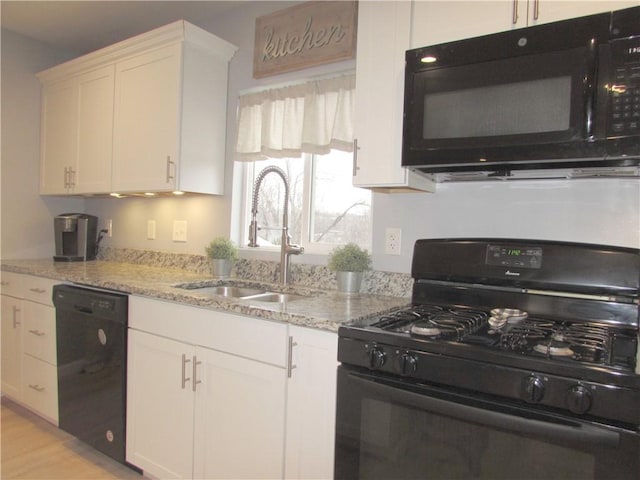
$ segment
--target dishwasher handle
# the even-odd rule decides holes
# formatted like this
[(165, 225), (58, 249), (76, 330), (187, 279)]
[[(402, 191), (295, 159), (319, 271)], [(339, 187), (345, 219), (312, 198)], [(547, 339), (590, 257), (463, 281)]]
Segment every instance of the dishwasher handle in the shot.
[(93, 314), (93, 309), (87, 306), (83, 305), (77, 305), (77, 304), (73, 306), (73, 310), (83, 313), (89, 314)]

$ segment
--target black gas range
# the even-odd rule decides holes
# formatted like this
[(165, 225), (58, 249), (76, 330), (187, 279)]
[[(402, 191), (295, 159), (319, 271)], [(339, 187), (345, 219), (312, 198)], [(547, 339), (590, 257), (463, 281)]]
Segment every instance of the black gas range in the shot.
[[(640, 375), (637, 367), (639, 322), (640, 250), (589, 244), (513, 239), (440, 239), (416, 241), (412, 267), (414, 282), (411, 308), (344, 326), (339, 331), (339, 370), (336, 474), (338, 478), (357, 474), (362, 478), (375, 478), (345, 467), (356, 463), (345, 448), (345, 438), (354, 436), (339, 425), (350, 423), (341, 416), (362, 414), (346, 396), (358, 396), (356, 385), (386, 386), (382, 401), (394, 406), (395, 399), (408, 397), (400, 403), (415, 403), (416, 398), (438, 400), (440, 405), (465, 405), (479, 417), (506, 411), (518, 412), (504, 417), (496, 426), (481, 431), (500, 430), (499, 424), (509, 425), (512, 419), (546, 418), (518, 425), (518, 431), (529, 429), (539, 442), (563, 444), (583, 453), (588, 452), (599, 443), (629, 447), (634, 459), (627, 470), (616, 469), (596, 454), (585, 454), (595, 462), (593, 479), (609, 472), (620, 472), (622, 477), (639, 478)], [(484, 478), (468, 472), (460, 478)], [(588, 437), (594, 441), (587, 446), (582, 444)], [(511, 477), (515, 472), (506, 470), (501, 473)], [(477, 422), (466, 417), (469, 427)], [(553, 439), (559, 428), (563, 432)]]

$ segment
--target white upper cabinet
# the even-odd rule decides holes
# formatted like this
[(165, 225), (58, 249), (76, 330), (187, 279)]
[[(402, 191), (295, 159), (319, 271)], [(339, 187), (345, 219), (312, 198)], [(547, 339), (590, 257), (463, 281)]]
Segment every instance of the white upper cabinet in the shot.
[(43, 85), (41, 151), (41, 194), (73, 194), (162, 192), (181, 191), (214, 194), (223, 194), (226, 133), (226, 116), (228, 64), (237, 48), (221, 39), (184, 21), (178, 21), (39, 73), (38, 77)]
[(610, 0), (606, 1), (568, 1), (546, 0), (508, 0), (478, 1), (469, 0), (452, 2), (434, 1), (413, 1), (413, 10), (411, 47), (414, 48), (467, 38), (571, 18), (635, 6), (640, 4), (637, 0), (627, 1)]
[(117, 64), (117, 81), (115, 101), (116, 119), (114, 133), (113, 189), (117, 192), (148, 190), (176, 190), (176, 163), (178, 159), (179, 135), (181, 44), (176, 44), (137, 56)]
[(77, 170), (72, 178), (72, 185), (73, 193), (109, 193), (111, 186), (111, 161), (112, 155), (113, 121), (114, 65), (110, 65), (78, 76), (77, 81), (77, 110), (78, 114), (77, 135)]
[(72, 78), (44, 86), (42, 91), (41, 108), (41, 151), (40, 194), (59, 194), (70, 193), (70, 171), (77, 169), (77, 154), (76, 150), (77, 132), (77, 96), (76, 79)]
[(42, 103), (40, 194), (48, 194), (110, 193), (111, 184), (112, 133), (113, 122), (114, 66), (110, 65), (43, 86)]
[(404, 53), (410, 46), (411, 1), (393, 2), (360, 2), (358, 8), (358, 26), (356, 78), (355, 125), (356, 149), (355, 147), (353, 185), (384, 191), (397, 191), (416, 190), (435, 191), (435, 185), (425, 178), (417, 175), (401, 166), (404, 75)]

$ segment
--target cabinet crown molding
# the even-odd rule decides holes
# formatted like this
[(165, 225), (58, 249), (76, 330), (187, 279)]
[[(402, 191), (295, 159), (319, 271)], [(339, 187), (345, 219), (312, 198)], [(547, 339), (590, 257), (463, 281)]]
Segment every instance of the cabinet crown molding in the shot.
[(51, 83), (75, 74), (101, 67), (152, 49), (176, 43), (186, 43), (215, 53), (221, 60), (228, 61), (232, 58), (238, 48), (230, 43), (201, 28), (194, 25), (184, 20), (179, 20), (169, 24), (135, 36), (39, 72), (36, 75), (43, 84)]

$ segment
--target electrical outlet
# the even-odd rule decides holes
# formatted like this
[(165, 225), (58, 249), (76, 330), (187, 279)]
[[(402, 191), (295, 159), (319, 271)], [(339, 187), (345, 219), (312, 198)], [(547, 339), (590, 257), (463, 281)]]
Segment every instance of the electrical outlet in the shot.
[(107, 231), (107, 237), (111, 238), (113, 233), (113, 230), (112, 219), (108, 219), (106, 222), (106, 226), (105, 227)]
[(385, 234), (385, 254), (392, 255), (401, 255), (401, 228), (387, 228)]
[(148, 220), (147, 223), (147, 239), (152, 240), (156, 239), (156, 221), (154, 220)]
[(174, 220), (173, 225), (173, 242), (187, 242), (187, 221), (183, 220)]

